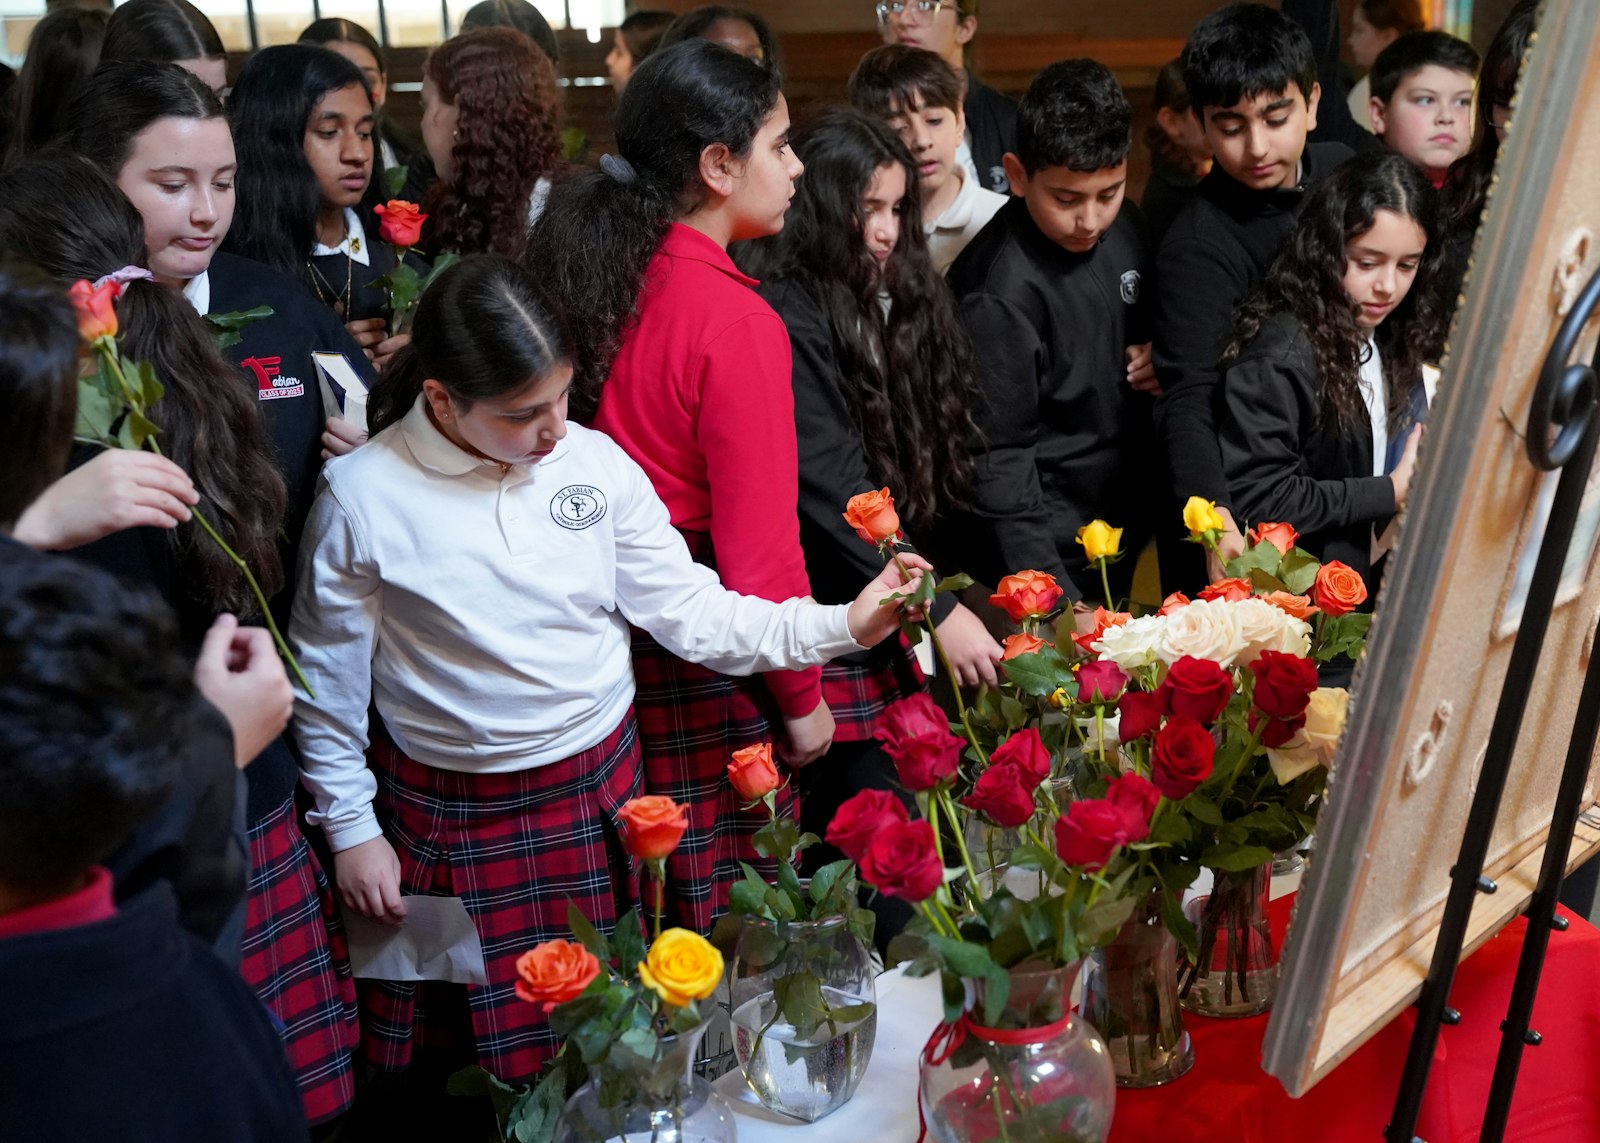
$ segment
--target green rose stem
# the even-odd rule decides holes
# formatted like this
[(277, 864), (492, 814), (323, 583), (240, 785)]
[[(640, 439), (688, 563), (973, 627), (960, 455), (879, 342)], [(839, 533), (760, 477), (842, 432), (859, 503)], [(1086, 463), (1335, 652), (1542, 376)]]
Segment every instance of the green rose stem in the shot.
[[(310, 698), (315, 698), (314, 692), (277, 626), (262, 590), (248, 565), (223, 538), (196, 505), (190, 509), (192, 517), (221, 549), (244, 577), (256, 600), (265, 623), (280, 654), (291, 668), (300, 686)], [(142, 417), (144, 412), (142, 395), (134, 391), (122, 369), (114, 338), (104, 335), (94, 340), (93, 347), (114, 375), (123, 394), (124, 403)], [(156, 455), (165, 456), (153, 435), (145, 439), (143, 445)]]
[(950, 826), (974, 896), (981, 897), (976, 871), (966, 844), (961, 823), (957, 815), (947, 787), (940, 786), (929, 795), (929, 815), (934, 827), (936, 848), (942, 862), (942, 851), (937, 845), (939, 833), (938, 815), (941, 810)]
[[(948, 678), (959, 720), (969, 742), (977, 754), (981, 765), (988, 766), (988, 758), (970, 724), (968, 714), (952, 664), (937, 634), (930, 615), (925, 614), (921, 624), (927, 632)], [(880, 545), (880, 550), (886, 550), (907, 583), (911, 578), (911, 574), (894, 548), (895, 542), (892, 538)]]
[(646, 862), (654, 876), (657, 891), (656, 896), (654, 916), (654, 937), (659, 938), (662, 931), (662, 920), (664, 899), (665, 857), (648, 858)]
[(1109, 586), (1107, 567), (1108, 561), (1104, 556), (1095, 561), (1098, 565), (1105, 597), (1107, 610), (1115, 613), (1116, 607)]

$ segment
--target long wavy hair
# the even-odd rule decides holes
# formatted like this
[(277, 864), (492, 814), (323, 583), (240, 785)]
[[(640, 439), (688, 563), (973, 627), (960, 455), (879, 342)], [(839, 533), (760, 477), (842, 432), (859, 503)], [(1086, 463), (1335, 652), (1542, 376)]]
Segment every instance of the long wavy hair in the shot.
[[(851, 109), (830, 109), (794, 136), (794, 149), (806, 166), (781, 233), (743, 245), (739, 252), (741, 269), (766, 281), (789, 280), (799, 283), (819, 302), (828, 322), (839, 370), (839, 383), (876, 477), (895, 489), (897, 505), (913, 534), (929, 529), (943, 509), (964, 504), (972, 485), (973, 461), (966, 444), (973, 427), (970, 411), (978, 397), (971, 352), (947, 285), (931, 263), (921, 222), (920, 193), (915, 162), (896, 134), (878, 120)], [(905, 174), (905, 193), (897, 208), (901, 222), (897, 242), (882, 268), (867, 250), (861, 204), (875, 173), (885, 166), (899, 166)], [(880, 298), (886, 294), (890, 303), (886, 314)]]
[[(240, 72), (228, 104), (238, 157), (235, 216), (222, 248), (281, 270), (312, 288), (308, 259), (316, 241), (316, 223), (323, 196), (305, 153), (305, 134), (313, 110), (327, 94), (355, 84), (372, 100), (366, 81), (354, 63), (326, 48), (303, 43), (265, 47), (253, 55)], [(375, 233), (372, 209), (381, 199), (380, 178), (372, 177), (357, 210), (368, 233)], [(374, 138), (374, 173), (378, 168)]]
[(90, 160), (115, 181), (131, 153), (138, 135), (159, 119), (172, 118), (204, 120), (226, 118), (222, 103), (204, 82), (176, 64), (136, 61), (104, 63), (77, 89), (66, 110), (65, 146)]
[(40, 20), (29, 37), (27, 52), (12, 93), (15, 124), (4, 162), (9, 166), (55, 139), (65, 128), (66, 100), (99, 63), (110, 16), (104, 11), (73, 8), (51, 12)]
[(1473, 148), (1452, 165), (1443, 188), (1445, 224), (1453, 234), (1475, 232), (1484, 209), (1500, 146), (1492, 117), (1496, 105), (1509, 106), (1513, 98), (1520, 69), (1536, 27), (1540, 0), (1520, 0), (1499, 28), (1483, 60), (1479, 75)]
[(458, 111), (457, 134), (453, 141), (450, 178), (437, 181), (428, 196), (424, 245), (428, 250), (515, 255), (527, 239), (529, 202), (539, 179), (554, 176), (561, 161), (562, 100), (553, 63), (525, 35), (508, 28), (482, 28), (452, 37), (429, 55), (423, 73), (437, 86), (439, 97)]
[(598, 170), (577, 174), (556, 187), (532, 231), (523, 258), (524, 264), (547, 281), (568, 313), (583, 316), (574, 326), (574, 416), (582, 421), (598, 408), (602, 385), (628, 327), (634, 321), (647, 267), (674, 219), (699, 206), (706, 193), (698, 168), (703, 149), (721, 143), (736, 157), (748, 157), (755, 138), (781, 96), (777, 75), (710, 41), (696, 39), (654, 52), (633, 74), (621, 98), (615, 124), (617, 151), (633, 168), (634, 176), (624, 180)]
[(465, 405), (514, 393), (569, 361), (564, 327), (541, 284), (513, 260), (491, 255), (469, 256), (443, 271), (421, 298), (412, 340), (383, 372), (368, 396), (369, 427), (373, 437), (404, 418), (415, 402), (427, 378), (437, 379), (458, 404)]
[[(255, 399), (217, 349), (209, 328), (180, 292), (149, 280), (128, 282), (117, 304), (119, 347), (128, 358), (150, 362), (166, 389), (152, 411), (163, 452), (190, 475), (201, 496), (200, 507), (253, 572), (269, 597), (284, 583), (277, 540), (286, 506), (285, 483), (271, 455)], [(98, 278), (124, 267), (148, 264), (141, 216), (105, 173), (83, 156), (47, 149), (0, 176), (0, 247), (32, 261), (63, 285)], [(249, 615), (257, 610), (253, 595), (230, 559), (196, 527), (180, 527), (168, 533), (188, 596), (207, 607)]]
[[(1417, 167), (1397, 153), (1366, 152), (1347, 161), (1310, 193), (1294, 230), (1257, 287), (1237, 311), (1231, 337), (1221, 359), (1224, 366), (1237, 360), (1273, 315), (1286, 311), (1299, 322), (1312, 347), (1324, 423), (1344, 432), (1360, 428), (1367, 416), (1359, 385), (1359, 370), (1370, 337), (1376, 343), (1382, 361), (1390, 420), (1404, 417), (1421, 365), (1439, 354), (1452, 311), (1440, 292), (1444, 256), (1437, 193)], [(1348, 244), (1371, 229), (1381, 209), (1415, 221), (1427, 236), (1423, 258), (1408, 294), (1373, 334), (1357, 323), (1357, 307), (1344, 288)]]

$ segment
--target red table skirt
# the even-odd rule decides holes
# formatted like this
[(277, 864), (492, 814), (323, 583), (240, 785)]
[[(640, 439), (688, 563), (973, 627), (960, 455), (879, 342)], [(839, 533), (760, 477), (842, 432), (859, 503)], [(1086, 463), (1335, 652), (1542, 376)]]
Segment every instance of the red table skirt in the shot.
[[(1350, 1143), (1381, 1140), (1392, 1108), (1416, 1013), (1408, 1009), (1301, 1098), (1291, 1100), (1278, 1081), (1261, 1071), (1261, 1046), (1269, 1016), (1225, 1021), (1185, 1015), (1195, 1048), (1195, 1064), (1186, 1076), (1162, 1089), (1119, 1090), (1110, 1143)], [(1600, 1143), (1600, 931), (1562, 908), (1569, 930), (1552, 933), (1531, 1026), (1543, 1035), (1542, 1046), (1525, 1048), (1506, 1139), (1515, 1143)], [(1442, 1029), (1416, 1134), (1430, 1143), (1476, 1143), (1526, 923), (1520, 917), (1459, 966), (1450, 1004), (1463, 1014), (1461, 1024)], [(1275, 936), (1280, 942), (1293, 897), (1273, 902)]]

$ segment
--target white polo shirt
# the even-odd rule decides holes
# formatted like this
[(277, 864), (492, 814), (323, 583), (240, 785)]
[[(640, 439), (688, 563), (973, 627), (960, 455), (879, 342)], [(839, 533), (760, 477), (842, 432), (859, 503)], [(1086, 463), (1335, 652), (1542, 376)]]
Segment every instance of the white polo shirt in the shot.
[(975, 176), (958, 167), (952, 173), (961, 177), (961, 189), (957, 196), (940, 216), (924, 223), (930, 255), (937, 271), (942, 275), (970, 242), (1005, 204), (1007, 196), (984, 188)]

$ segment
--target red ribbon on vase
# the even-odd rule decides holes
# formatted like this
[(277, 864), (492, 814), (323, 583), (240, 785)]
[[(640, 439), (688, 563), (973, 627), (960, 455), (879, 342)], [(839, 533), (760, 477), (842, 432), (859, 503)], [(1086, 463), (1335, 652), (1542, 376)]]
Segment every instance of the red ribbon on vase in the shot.
[[(969, 1035), (986, 1042), (1009, 1046), (1021, 1046), (1053, 1039), (1065, 1032), (1072, 1020), (1074, 1014), (1069, 1010), (1058, 1020), (1048, 1025), (1033, 1028), (1015, 1029), (1002, 1029), (983, 1026), (972, 1020), (968, 1011), (963, 1011), (955, 1021), (943, 1021), (933, 1030), (922, 1052), (922, 1059), (928, 1066), (937, 1067), (949, 1061)], [(924, 1143), (926, 1135), (926, 1122), (923, 1112), (919, 1078), (918, 1108), (919, 1114), (919, 1130), (918, 1143)]]

